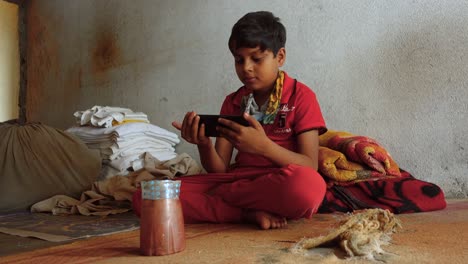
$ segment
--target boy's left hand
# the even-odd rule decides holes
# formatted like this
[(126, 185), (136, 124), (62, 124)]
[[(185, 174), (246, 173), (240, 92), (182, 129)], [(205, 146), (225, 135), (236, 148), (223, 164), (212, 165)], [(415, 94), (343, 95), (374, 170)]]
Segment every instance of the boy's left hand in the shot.
[(263, 128), (261, 124), (253, 117), (246, 113), (242, 114), (251, 126), (244, 126), (237, 123), (236, 122), (221, 118), (219, 119), (219, 123), (223, 124), (225, 127), (218, 126), (217, 129), (222, 137), (226, 138), (232, 145), (240, 151), (245, 152), (253, 153), (257, 154), (262, 152), (267, 144), (271, 143), (271, 140), (267, 137)]

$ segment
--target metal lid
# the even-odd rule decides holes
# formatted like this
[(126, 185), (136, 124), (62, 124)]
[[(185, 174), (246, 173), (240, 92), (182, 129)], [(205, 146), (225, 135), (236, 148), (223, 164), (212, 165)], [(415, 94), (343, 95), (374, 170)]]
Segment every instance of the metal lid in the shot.
[(142, 198), (148, 200), (169, 199), (178, 199), (180, 191), (181, 180), (152, 180), (148, 181), (141, 182), (142, 192)]

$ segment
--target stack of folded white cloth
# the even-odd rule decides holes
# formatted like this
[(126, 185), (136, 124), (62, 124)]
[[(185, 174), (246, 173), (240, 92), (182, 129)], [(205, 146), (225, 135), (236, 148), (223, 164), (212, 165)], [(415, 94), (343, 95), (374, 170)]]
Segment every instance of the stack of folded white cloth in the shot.
[(78, 125), (88, 125), (98, 127), (104, 127), (106, 128), (125, 123), (134, 122), (142, 122), (149, 123), (147, 115), (141, 112), (133, 112), (131, 109), (118, 107), (100, 106), (95, 106), (90, 109), (83, 111), (76, 111), (74, 114)]
[(131, 122), (109, 127), (99, 127), (90, 125), (84, 126), (77, 126), (69, 128), (66, 131), (73, 134), (78, 137), (91, 149), (99, 150), (104, 165), (111, 166), (113, 175), (126, 175), (131, 171), (135, 171), (144, 167), (144, 163), (145, 153), (148, 153), (159, 161), (165, 161), (170, 160), (176, 157), (175, 147), (180, 141), (179, 137), (174, 133), (155, 125), (144, 122)]

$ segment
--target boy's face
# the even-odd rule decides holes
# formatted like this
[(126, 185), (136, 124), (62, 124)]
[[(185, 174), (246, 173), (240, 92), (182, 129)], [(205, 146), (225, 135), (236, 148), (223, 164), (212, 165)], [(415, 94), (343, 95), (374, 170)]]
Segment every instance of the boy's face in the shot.
[(255, 48), (237, 48), (233, 54), (235, 61), (236, 72), (241, 82), (245, 85), (247, 89), (260, 93), (265, 92), (269, 92), (273, 87), (278, 75), (279, 68), (284, 64), (285, 58), (285, 49), (281, 48), (275, 57), (271, 50), (266, 50), (262, 51), (259, 46)]

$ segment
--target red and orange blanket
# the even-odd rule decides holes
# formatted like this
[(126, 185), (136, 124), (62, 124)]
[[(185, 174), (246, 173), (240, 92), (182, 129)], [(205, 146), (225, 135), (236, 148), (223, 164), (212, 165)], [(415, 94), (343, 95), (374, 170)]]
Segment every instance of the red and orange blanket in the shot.
[(401, 169), (384, 147), (375, 140), (368, 137), (354, 135), (347, 132), (330, 130), (324, 134), (320, 136), (319, 159), (319, 172), (327, 182), (327, 191), (323, 203), (319, 210), (320, 213), (341, 212), (349, 212), (355, 210), (370, 208), (378, 208), (387, 209), (394, 213), (409, 213), (439, 210), (447, 207), (443, 192), (437, 185), (417, 179), (408, 172)]

